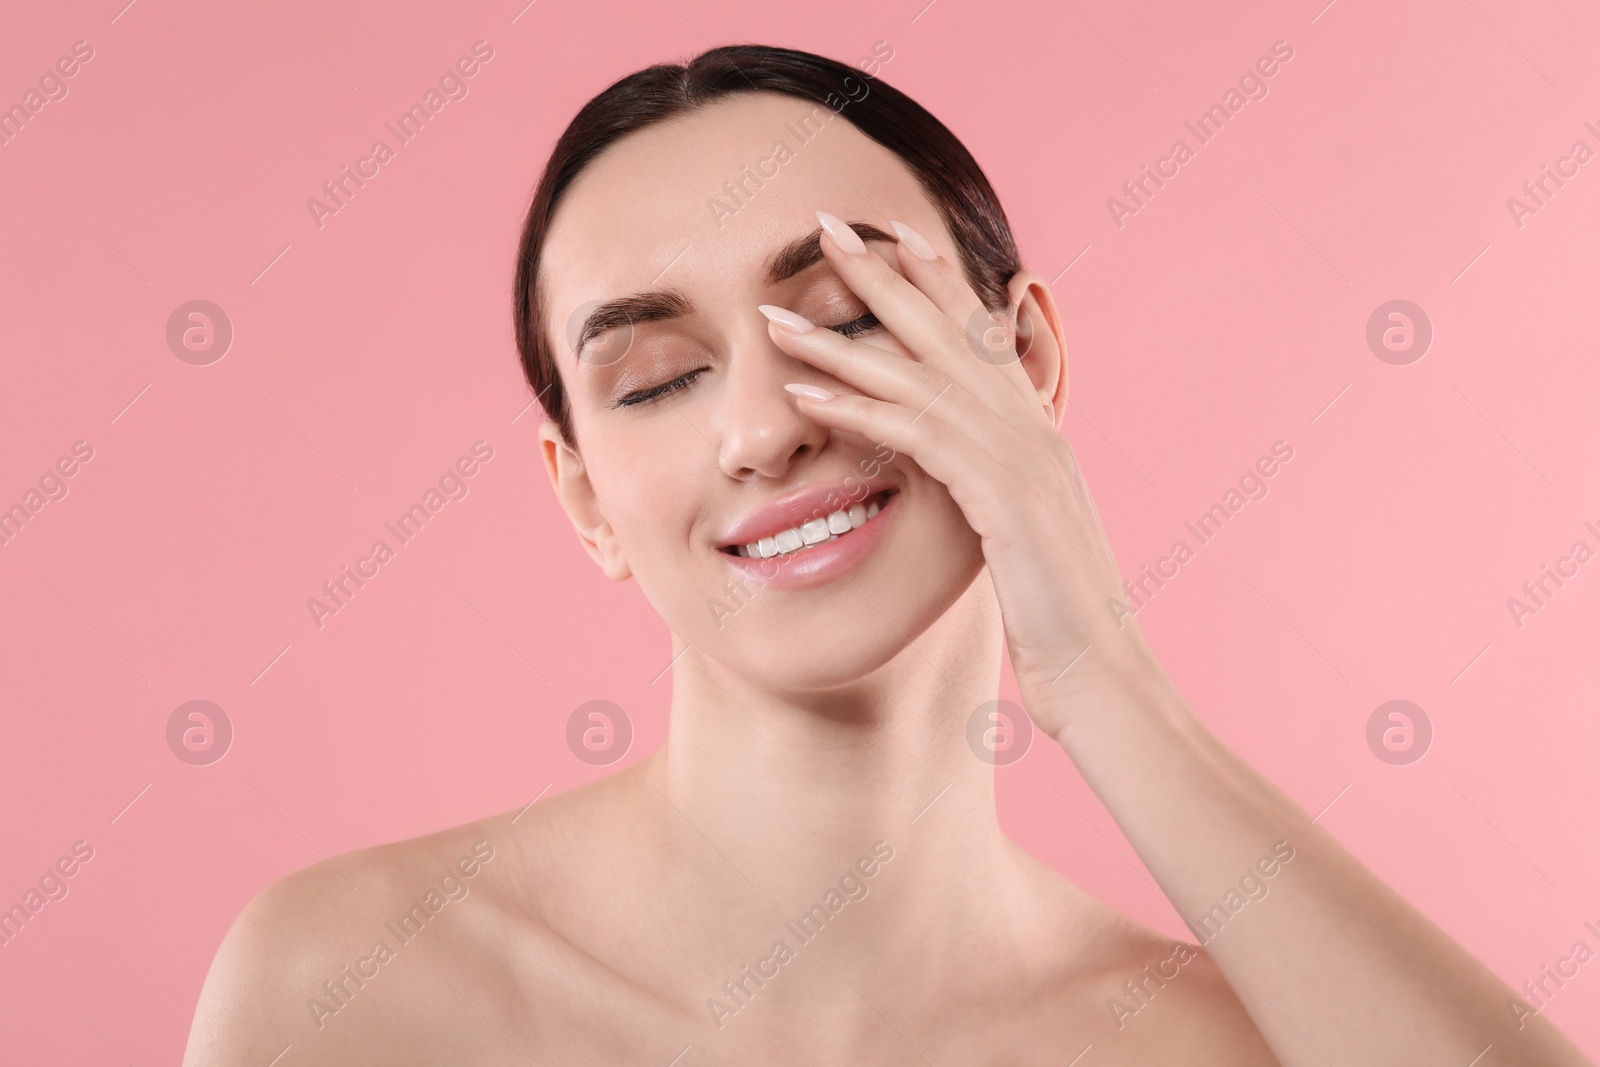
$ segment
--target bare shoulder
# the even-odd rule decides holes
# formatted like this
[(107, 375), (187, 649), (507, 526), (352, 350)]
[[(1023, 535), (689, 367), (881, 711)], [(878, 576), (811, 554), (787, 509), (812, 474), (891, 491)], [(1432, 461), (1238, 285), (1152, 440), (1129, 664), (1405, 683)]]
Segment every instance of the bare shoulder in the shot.
[[(242, 911), (220, 945), (202, 989), (184, 1061), (187, 1065), (266, 1064), (293, 1046), (297, 1062), (379, 1062), (384, 1044), (415, 1041), (424, 1035), (449, 989), (419, 965), (422, 959), (482, 938), (485, 915), (463, 903), (492, 881), (499, 854), (490, 838), (491, 819), (416, 838), (352, 852), (298, 871), (266, 887)], [(471, 910), (478, 922), (459, 922)]]
[(1203, 947), (1151, 930), (1084, 892), (1041, 863), (1034, 874), (1061, 923), (1052, 931), (1057, 944), (1074, 946), (1042, 990), (1042, 999), (1063, 1021), (1073, 1047), (1061, 1049), (1067, 1060), (1092, 1046), (1094, 1062), (1105, 1064), (1161, 1063), (1189, 1067), (1277, 1067), (1278, 1062), (1227, 979)]
[(1141, 968), (1130, 991), (1124, 978), (1120, 989), (1108, 996), (1107, 1015), (1120, 1035), (1133, 1037), (1140, 1061), (1154, 1060), (1172, 1064), (1191, 1064), (1197, 1067), (1277, 1067), (1278, 1061), (1225, 976), (1205, 950), (1188, 942), (1164, 942), (1165, 950), (1156, 961)]
[(1116, 947), (1072, 995), (1078, 1000), (1087, 1000), (1098, 1014), (1096, 1050), (1101, 1062), (1158, 1063), (1199, 1067), (1277, 1067), (1278, 1062), (1222, 971), (1204, 949), (1190, 942), (1172, 939), (1124, 919), (1125, 928), (1117, 939)]
[(296, 1063), (424, 1063), (465, 1055), (487, 1063), (509, 1052), (498, 1032), (523, 1029), (513, 1017), (530, 998), (555, 1004), (564, 940), (546, 929), (541, 915), (550, 904), (581, 892), (606, 854), (599, 831), (618, 793), (631, 789), (626, 772), (526, 807), (427, 835), (347, 853), (296, 872), (266, 887), (244, 908), (221, 943), (201, 991), (184, 1062), (189, 1067), (269, 1063), (292, 1046)]

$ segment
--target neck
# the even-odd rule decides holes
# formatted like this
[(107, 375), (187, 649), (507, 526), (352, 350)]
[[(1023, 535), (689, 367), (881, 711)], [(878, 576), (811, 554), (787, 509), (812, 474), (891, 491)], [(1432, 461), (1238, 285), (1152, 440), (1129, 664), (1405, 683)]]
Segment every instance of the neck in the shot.
[(987, 571), (983, 571), (952, 607), (886, 664), (859, 682), (822, 693), (780, 696), (690, 650), (676, 662), (668, 740), (649, 762), (645, 776), (687, 823), (685, 856), (697, 855), (746, 889), (761, 911), (796, 916), (827, 893), (862, 858), (891, 849), (893, 857), (867, 885), (875, 917), (866, 952), (903, 938), (927, 940), (927, 926), (970, 933), (1018, 898), (1014, 856), (995, 819), (993, 767), (975, 754), (967, 739), (967, 722), (978, 708), (998, 695), (1003, 644), (999, 613)]

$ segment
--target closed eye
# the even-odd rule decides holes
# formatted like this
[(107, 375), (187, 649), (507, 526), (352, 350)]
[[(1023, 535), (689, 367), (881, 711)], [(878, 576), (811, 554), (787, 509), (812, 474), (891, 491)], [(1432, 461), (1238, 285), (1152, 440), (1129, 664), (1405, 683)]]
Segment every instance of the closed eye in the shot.
[(709, 368), (699, 368), (664, 383), (631, 393), (617, 400), (613, 406), (634, 406), (647, 403), (687, 387)]
[(869, 312), (858, 318), (842, 324), (825, 327), (848, 338), (852, 338), (881, 327), (881, 323), (874, 313)]
[[(617, 400), (613, 406), (618, 407), (646, 404), (687, 387), (709, 368), (699, 368), (664, 383), (631, 393)], [(826, 327), (848, 338), (853, 338), (880, 328), (882, 324), (874, 313), (868, 312), (854, 320)]]

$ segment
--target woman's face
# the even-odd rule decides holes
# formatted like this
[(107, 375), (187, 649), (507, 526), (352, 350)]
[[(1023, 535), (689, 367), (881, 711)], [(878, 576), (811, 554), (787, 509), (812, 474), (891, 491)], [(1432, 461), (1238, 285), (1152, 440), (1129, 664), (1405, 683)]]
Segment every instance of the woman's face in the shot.
[[(839, 393), (857, 391), (775, 347), (758, 304), (777, 304), (826, 327), (844, 326), (862, 342), (910, 356), (886, 330), (862, 319), (868, 310), (815, 251), (818, 209), (887, 234), (867, 247), (896, 266), (891, 218), (912, 225), (951, 261), (957, 256), (940, 214), (905, 164), (829, 108), (780, 94), (752, 92), (632, 134), (596, 158), (570, 187), (552, 222), (541, 269), (549, 336), (570, 401), (577, 451), (568, 450), (548, 423), (541, 432), (551, 476), (588, 549), (614, 579), (632, 575), (672, 630), (701, 653), (764, 685), (808, 690), (848, 683), (887, 663), (964, 593), (983, 563), (979, 540), (944, 487), (887, 446), (820, 427), (801, 414), (784, 383), (811, 383)], [(878, 516), (831, 541), (769, 558), (741, 558), (729, 548), (814, 519), (888, 500)], [(584, 322), (606, 302), (645, 296), (608, 321), (622, 323), (574, 348)]]

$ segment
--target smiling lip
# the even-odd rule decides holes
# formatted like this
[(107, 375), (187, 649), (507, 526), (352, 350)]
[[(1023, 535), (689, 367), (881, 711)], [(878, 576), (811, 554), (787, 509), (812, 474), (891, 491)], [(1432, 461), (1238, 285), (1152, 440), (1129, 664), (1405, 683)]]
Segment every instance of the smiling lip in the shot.
[(896, 488), (888, 479), (852, 479), (812, 484), (775, 498), (752, 511), (721, 532), (716, 546), (724, 551), (768, 537), (811, 520), (825, 517), (832, 512)]
[[(768, 502), (723, 531), (720, 549), (729, 566), (755, 586), (779, 589), (803, 589), (827, 583), (853, 569), (870, 554), (899, 512), (899, 489), (885, 479), (853, 480), (846, 482), (825, 483), (809, 486)], [(756, 542), (854, 504), (878, 501), (878, 513), (862, 525), (820, 543), (768, 558), (752, 558), (737, 554), (738, 546)]]
[[(723, 552), (723, 557), (734, 570), (758, 588), (797, 590), (823, 585), (840, 577), (856, 567), (872, 552), (898, 515), (901, 495), (898, 491), (888, 490), (862, 498), (882, 502), (875, 516), (860, 526), (822, 542), (787, 553), (763, 558), (754, 558)], [(750, 585), (741, 583), (749, 594)]]

